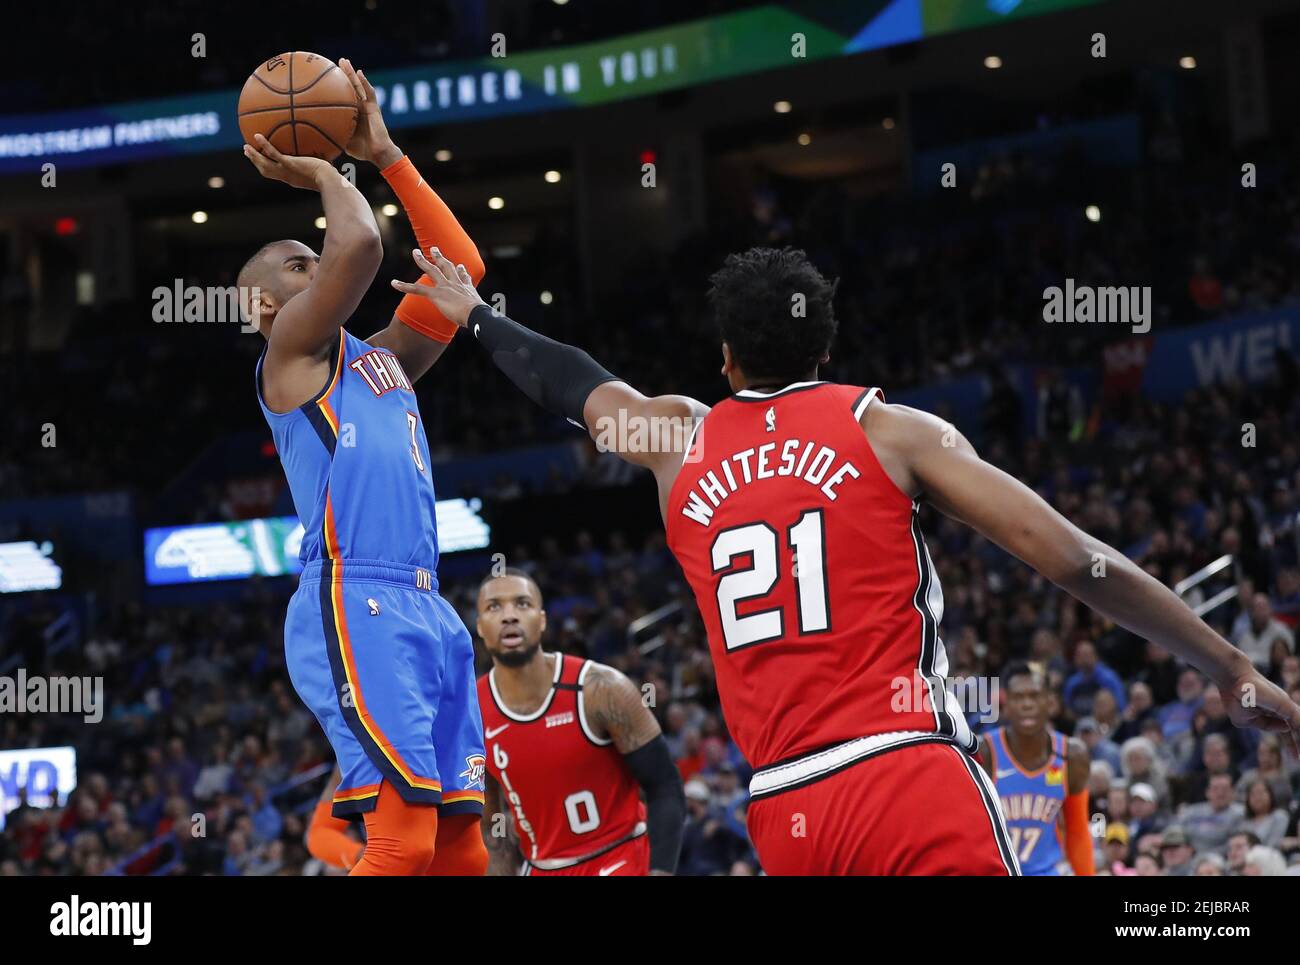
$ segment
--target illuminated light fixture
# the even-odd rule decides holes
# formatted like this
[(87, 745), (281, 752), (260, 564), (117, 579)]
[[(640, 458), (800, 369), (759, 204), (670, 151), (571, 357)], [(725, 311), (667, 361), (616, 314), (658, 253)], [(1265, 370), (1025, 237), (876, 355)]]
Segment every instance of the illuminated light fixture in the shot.
[(499, 196), (494, 196), (488, 199), (488, 207), (493, 210), (501, 210), (505, 205), (504, 199)]
[(1182, 69), (1193, 70), (1197, 68), (1197, 62), (1194, 56), (1182, 56), (1179, 61), (1179, 65)]
[(191, 221), (196, 224), (203, 224), (207, 222), (209, 217), (207, 211), (197, 210), (191, 213)]
[(449, 162), (452, 158), (452, 152), (447, 149), (439, 149), (434, 153), (435, 160), (439, 162)]
[(210, 189), (219, 189), (225, 186), (225, 179), (221, 176), (211, 176), (207, 182)]
[(560, 182), (562, 176), (560, 172), (552, 169), (545, 172), (544, 179), (547, 183), (554, 184)]
[(996, 55), (990, 55), (985, 57), (983, 62), (985, 67), (993, 70), (1000, 69), (1003, 65), (1002, 59)]
[(382, 206), (380, 210), (383, 215), (387, 217), (393, 217), (397, 215), (398, 211), (398, 207), (392, 203), (387, 203)]
[(773, 104), (774, 111), (780, 114), (784, 114), (788, 113), (792, 110), (792, 106), (790, 102), (786, 100), (779, 100)]
[(539, 298), (543, 305), (551, 305), (554, 299), (552, 293), (548, 290), (543, 290), (540, 294)]
[(1088, 205), (1085, 209), (1085, 216), (1089, 222), (1096, 223), (1100, 222), (1101, 218), (1101, 209), (1096, 205)]
[(74, 217), (65, 216), (57, 218), (54, 224), (55, 233), (60, 236), (69, 236), (78, 232), (80, 227), (78, 222)]
[(895, 128), (895, 120), (891, 117), (885, 117), (882, 121), (882, 128), (885, 130), (890, 131)]
[(326, 228), (327, 224), (326, 218), (322, 215), (317, 217), (314, 222), (315, 227), (322, 230)]
[(811, 136), (807, 133), (802, 133), (797, 137), (797, 142), (802, 146), (808, 146), (811, 142)]

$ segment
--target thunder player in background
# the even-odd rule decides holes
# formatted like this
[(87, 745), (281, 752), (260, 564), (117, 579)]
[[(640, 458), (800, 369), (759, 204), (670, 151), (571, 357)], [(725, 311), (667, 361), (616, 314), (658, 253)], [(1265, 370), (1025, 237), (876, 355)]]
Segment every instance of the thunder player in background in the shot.
[(1079, 738), (1069, 738), (1049, 726), (1046, 702), (1047, 692), (1041, 671), (1028, 663), (1015, 662), (1002, 671), (1001, 680), (1006, 697), (1004, 709), (1011, 723), (984, 736), (982, 762), (995, 783), (1012, 843), (1024, 875), (1053, 876), (1072, 871), (1077, 875), (1095, 875), (1093, 842), (1089, 824), (1088, 780), (1091, 760), (1086, 746)]
[[(489, 874), (519, 874), (521, 856), (525, 875), (626, 876), (675, 873), (686, 813), (682, 782), (659, 726), (630, 679), (612, 668), (583, 658), (541, 651), (546, 617), (538, 584), (524, 571), (509, 569), (480, 584), (477, 629), (494, 665), (478, 682), (489, 773), (483, 835), (491, 856)], [(502, 832), (512, 823), (514, 842)]]
[[(369, 286), (383, 257), (380, 236), (368, 200), (324, 160), (283, 155), (260, 136), (243, 151), (263, 176), (320, 193), (328, 228), (320, 256), (298, 241), (276, 241), (260, 249), (241, 270), (238, 285), (250, 294), (245, 311), (267, 341), (256, 370), (258, 398), (274, 439), (304, 531), (301, 553), (304, 571), (285, 618), (286, 663), (295, 689), (317, 718), (333, 747), (343, 779), (331, 798), (333, 817), (364, 814), (368, 842), (351, 874), (482, 874), (487, 859), (477, 828), (483, 800), (482, 734), (474, 682), (472, 642), (453, 608), (438, 595), (435, 499), (427, 443), (412, 385), (443, 353), (456, 329), (425, 300), (404, 299), (388, 326), (363, 342), (343, 329)], [(370, 83), (342, 60), (361, 107), (356, 134), (346, 149), (352, 156), (375, 163), (404, 206), (420, 243), (453, 247), (479, 277), (483, 268), (471, 240), (389, 137)]]
[[(587, 429), (596, 442), (654, 473), (669, 544), (693, 589), (706, 628), (724, 715), (742, 752), (754, 767), (748, 828), (764, 869), (772, 874), (1016, 874), (1018, 869), (992, 785), (972, 756), (977, 744), (945, 686), (947, 660), (937, 632), (944, 602), (918, 522), (921, 500), (978, 531), (1114, 622), (1175, 653), (1217, 682), (1235, 724), (1285, 732), (1294, 743), (1300, 708), (1167, 589), (1117, 551), (1080, 531), (1025, 485), (982, 460), (954, 427), (925, 412), (884, 402), (879, 390), (819, 381), (836, 330), (831, 285), (800, 251), (758, 248), (730, 257), (713, 277), (709, 296), (721, 334), (721, 370), (733, 393), (711, 409), (683, 395), (648, 398), (576, 349), (532, 332), (482, 303), (467, 271), (438, 254), (415, 258), (436, 286), (393, 285), (431, 299), (450, 320), (466, 325), (503, 373), (537, 403)], [(665, 439), (662, 426), (687, 427)]]

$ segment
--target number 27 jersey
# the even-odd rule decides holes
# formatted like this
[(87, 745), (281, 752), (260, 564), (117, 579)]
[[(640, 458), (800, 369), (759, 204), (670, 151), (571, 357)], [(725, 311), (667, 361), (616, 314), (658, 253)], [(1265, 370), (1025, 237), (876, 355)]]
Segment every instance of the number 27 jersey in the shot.
[(762, 768), (863, 737), (917, 731), (973, 749), (975, 741), (945, 687), (947, 659), (937, 630), (943, 607), (942, 593), (917, 520), (918, 505), (885, 475), (858, 421), (880, 391), (825, 382), (805, 382), (769, 394), (746, 389), (716, 405), (702, 421), (667, 501), (667, 540), (691, 586), (706, 628), (722, 706), (731, 733), (752, 767)]

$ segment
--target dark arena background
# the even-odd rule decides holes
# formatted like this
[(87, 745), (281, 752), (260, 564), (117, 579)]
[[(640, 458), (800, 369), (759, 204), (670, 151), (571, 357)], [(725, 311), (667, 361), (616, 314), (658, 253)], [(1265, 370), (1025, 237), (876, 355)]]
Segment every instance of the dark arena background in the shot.
[[(953, 424), (981, 454), (1171, 590), (1293, 700), (1300, 700), (1300, 366), (1299, 2), (1271, 0), (863, 0), (859, 2), (492, 0), (221, 3), (92, 1), (33, 5), (5, 32), (0, 109), (0, 877), (99, 877), (49, 895), (160, 897), (125, 878), (343, 875), (307, 849), (308, 830), (335, 756), (285, 669), (285, 609), (299, 582), (302, 529), (253, 380), (263, 343), (228, 297), (247, 258), (269, 239), (296, 238), (319, 252), (327, 231), (320, 196), (263, 178), (243, 154), (235, 103), (256, 66), (294, 49), (352, 62), (373, 85), (391, 136), (472, 237), (486, 267), (479, 294), (518, 323), (581, 349), (647, 395), (684, 394), (711, 405), (728, 396), (708, 282), (728, 253), (759, 246), (800, 249), (831, 280), (839, 332), (818, 378), (866, 387)], [(943, 895), (988, 910), (995, 923), (1074, 931), (1068, 909), (1083, 908), (1096, 936), (1172, 920), (1146, 908), (1176, 898), (1266, 902), (1241, 918), (1205, 913), (1189, 923), (1294, 938), (1271, 886), (1191, 888), (1190, 877), (1300, 876), (1300, 764), (1286, 735), (1233, 727), (1217, 684), (1170, 652), (1104, 618), (989, 541), (923, 503), (919, 519), (942, 591), (947, 674), (973, 731), (988, 738), (1009, 720), (1007, 666), (1028, 661), (1042, 684), (1046, 723), (1087, 752), (1087, 817), (1094, 875), (1164, 880)], [(492, 665), (475, 628), (480, 580), (509, 566), (532, 575), (546, 601), (545, 649), (601, 662), (627, 674), (662, 730), (685, 791), (678, 876), (764, 875), (747, 823), (751, 769), (724, 720), (704, 620), (666, 541), (653, 479), (524, 396), (464, 332), (416, 387), (437, 499), (438, 585), (472, 636), (480, 675)], [(376, 166), (342, 155), (332, 162), (371, 205), (384, 258), (347, 327), (361, 340), (387, 325), (400, 297), (387, 280), (414, 280), (412, 227)], [(234, 887), (209, 901), (246, 901)]]

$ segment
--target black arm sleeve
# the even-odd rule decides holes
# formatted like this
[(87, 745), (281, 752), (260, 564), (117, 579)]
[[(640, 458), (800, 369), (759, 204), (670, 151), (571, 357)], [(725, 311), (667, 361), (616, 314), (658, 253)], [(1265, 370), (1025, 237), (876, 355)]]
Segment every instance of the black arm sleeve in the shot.
[(652, 870), (675, 873), (680, 855), (685, 818), (685, 800), (682, 780), (664, 737), (661, 733), (655, 739), (623, 757), (629, 769), (645, 792), (647, 801), (647, 820), (650, 843), (650, 865)]
[(583, 410), (586, 400), (598, 385), (617, 379), (582, 350), (536, 333), (484, 304), (472, 310), (466, 325), (488, 353), (496, 366), (532, 400), (547, 410), (564, 417), (577, 426), (585, 428)]

